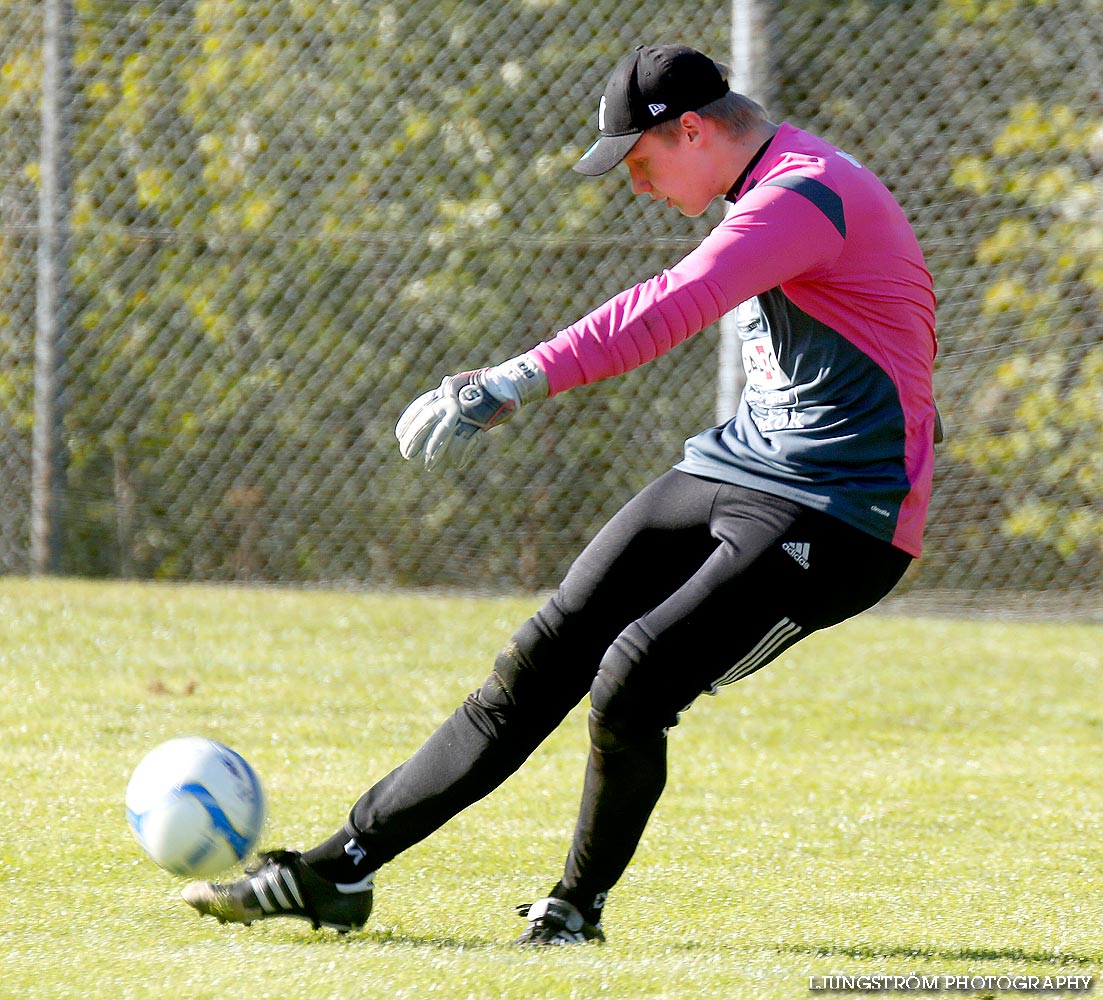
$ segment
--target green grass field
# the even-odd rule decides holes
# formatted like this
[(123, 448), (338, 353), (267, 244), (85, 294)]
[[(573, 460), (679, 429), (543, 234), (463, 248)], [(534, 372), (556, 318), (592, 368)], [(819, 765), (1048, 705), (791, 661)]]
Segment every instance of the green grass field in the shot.
[(178, 899), (182, 883), (143, 857), (125, 823), (123, 797), (130, 770), (148, 749), (173, 735), (206, 734), (231, 743), (257, 766), (270, 800), (265, 846), (308, 847), (337, 828), (362, 788), (400, 762), (486, 673), (497, 649), (538, 603), (535, 599), (480, 599), (0, 579), (0, 715), (3, 809), (0, 813), (0, 998), (489, 998), (808, 998), (810, 977), (834, 974), (1103, 975), (1103, 780), (1103, 627), (868, 616), (808, 639), (766, 670), (695, 705), (671, 736), (671, 778), (638, 855), (606, 909), (607, 945), (532, 953), (508, 947), (522, 926), (512, 906), (541, 896), (556, 880), (571, 832), (586, 746), (581, 707), (513, 780), (381, 871), (375, 911), (364, 932), (343, 937), (292, 920), (229, 928), (197, 917)]

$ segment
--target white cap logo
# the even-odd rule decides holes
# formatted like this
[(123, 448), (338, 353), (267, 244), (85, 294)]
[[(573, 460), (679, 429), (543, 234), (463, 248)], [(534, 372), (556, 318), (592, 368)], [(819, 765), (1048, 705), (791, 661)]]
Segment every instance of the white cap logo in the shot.
[(653, 116), (657, 116), (667, 109), (667, 105), (662, 103), (653, 103), (648, 105), (649, 110)]
[(604, 95), (600, 99), (598, 113), (598, 127), (600, 131), (604, 131), (605, 126), (606, 99)]

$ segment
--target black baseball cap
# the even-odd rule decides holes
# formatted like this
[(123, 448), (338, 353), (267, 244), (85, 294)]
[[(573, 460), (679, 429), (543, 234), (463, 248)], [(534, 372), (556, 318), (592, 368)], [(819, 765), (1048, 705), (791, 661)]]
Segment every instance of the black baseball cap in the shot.
[(670, 44), (655, 46), (638, 45), (633, 52), (617, 63), (599, 103), (599, 137), (572, 169), (589, 176), (599, 176), (613, 169), (627, 155), (646, 129), (699, 108), (723, 96), (729, 89), (723, 75), (713, 60), (696, 50), (684, 45)]

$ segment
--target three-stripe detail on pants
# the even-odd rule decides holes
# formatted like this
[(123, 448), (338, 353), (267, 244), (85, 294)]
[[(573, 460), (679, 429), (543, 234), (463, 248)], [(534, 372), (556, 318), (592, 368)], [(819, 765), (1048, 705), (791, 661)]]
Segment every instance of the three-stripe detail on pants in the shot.
[(786, 648), (796, 642), (803, 630), (789, 618), (783, 616), (759, 641), (751, 650), (713, 684), (713, 690), (720, 686), (732, 683), (746, 676), (767, 663), (778, 655)]

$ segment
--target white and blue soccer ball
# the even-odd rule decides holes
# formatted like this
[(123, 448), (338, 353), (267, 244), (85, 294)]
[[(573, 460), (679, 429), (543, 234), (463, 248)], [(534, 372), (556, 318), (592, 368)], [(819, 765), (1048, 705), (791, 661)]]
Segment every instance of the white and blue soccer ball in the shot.
[(155, 747), (137, 764), (126, 790), (126, 813), (131, 830), (144, 851), (161, 867), (177, 875), (197, 877), (217, 874), (245, 858), (257, 843), (264, 822), (265, 804), (262, 788), (255, 771), (242, 756), (220, 742), (200, 737), (179, 737)]

